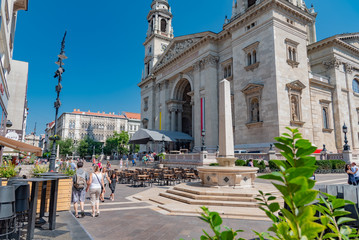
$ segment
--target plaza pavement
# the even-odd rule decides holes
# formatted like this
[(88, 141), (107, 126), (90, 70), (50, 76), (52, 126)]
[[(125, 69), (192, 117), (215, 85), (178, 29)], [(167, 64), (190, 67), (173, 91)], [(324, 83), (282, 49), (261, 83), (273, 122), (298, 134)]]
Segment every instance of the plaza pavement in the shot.
[[(145, 202), (131, 201), (128, 197), (149, 189), (149, 187), (132, 187), (126, 184), (117, 184), (115, 199), (114, 203), (108, 199), (109, 192), (105, 194), (107, 198), (105, 202), (100, 204), (100, 216), (94, 218), (90, 216), (91, 210), (90, 201), (86, 199), (85, 210), (87, 213), (85, 218), (77, 219), (86, 231), (91, 235), (93, 239), (111, 239), (130, 240), (134, 239), (149, 240), (177, 240), (181, 238), (186, 239), (199, 239), (203, 233), (202, 228), (212, 234), (209, 226), (197, 217), (185, 216), (172, 216), (161, 213), (161, 210), (152, 205)], [(267, 230), (271, 223), (267, 221), (244, 220), (234, 219), (223, 219), (223, 226), (227, 226), (236, 230), (241, 229), (245, 231), (239, 235), (246, 239), (250, 239), (255, 238), (255, 234), (251, 230), (254, 229), (259, 232)], [(346, 184), (347, 178), (347, 174), (326, 174), (322, 175), (317, 175), (317, 184)], [(256, 179), (257, 182), (267, 182), (264, 180)], [(86, 169), (90, 169), (90, 166), (86, 165)], [(169, 188), (167, 187), (158, 187), (161, 188)], [(117, 166), (112, 167), (117, 169)]]

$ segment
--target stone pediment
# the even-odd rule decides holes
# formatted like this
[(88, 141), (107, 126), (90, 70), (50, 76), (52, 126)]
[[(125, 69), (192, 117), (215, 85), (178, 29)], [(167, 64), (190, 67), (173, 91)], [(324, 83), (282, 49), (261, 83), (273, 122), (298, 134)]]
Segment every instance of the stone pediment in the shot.
[(285, 86), (289, 87), (287, 88), (293, 90), (301, 91), (305, 88), (307, 87), (301, 82), (302, 81), (297, 80), (295, 81), (294, 81), (290, 83), (289, 83)]
[(353, 33), (351, 34), (343, 34), (338, 36), (337, 39), (342, 41), (353, 46), (357, 48), (359, 48), (359, 33)]
[(243, 93), (247, 95), (255, 92), (260, 92), (263, 88), (264, 86), (261, 84), (255, 84), (251, 83), (249, 84), (243, 89), (242, 90)]
[(158, 62), (154, 68), (157, 69), (166, 64), (170, 62), (200, 41), (202, 39), (210, 33), (205, 32), (207, 33), (196, 34), (190, 35), (174, 38), (165, 51), (161, 56)]

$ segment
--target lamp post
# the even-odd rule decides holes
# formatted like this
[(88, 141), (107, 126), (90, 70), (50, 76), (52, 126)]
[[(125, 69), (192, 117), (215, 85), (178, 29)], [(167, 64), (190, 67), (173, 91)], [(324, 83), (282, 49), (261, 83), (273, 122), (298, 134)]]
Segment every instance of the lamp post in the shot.
[(202, 153), (204, 151), (206, 151), (205, 142), (205, 129), (202, 129), (202, 134), (201, 132), (202, 140), (202, 144), (201, 149)]
[(164, 143), (165, 139), (165, 137), (166, 136), (162, 135), (162, 148), (161, 152), (164, 153), (165, 151), (165, 141)]
[(66, 59), (64, 48), (65, 48), (65, 43), (66, 31), (61, 42), (61, 50), (59, 55), (58, 56), (58, 62), (54, 62), (59, 66), (55, 73), (54, 78), (58, 78), (58, 84), (55, 89), (57, 93), (57, 97), (54, 106), (56, 110), (55, 117), (54, 129), (55, 135), (53, 139), (53, 145), (51, 153), (49, 169), (50, 173), (51, 172), (55, 171), (56, 149), (56, 140), (59, 140), (56, 136), (57, 125), (58, 111), (61, 104), (60, 98), (60, 94), (62, 87), (61, 83), (62, 79), (62, 74), (63, 74), (65, 70), (63, 67), (63, 60)]
[(345, 151), (349, 151), (350, 150), (350, 146), (348, 144), (347, 135), (346, 135), (348, 131), (348, 129), (346, 125), (345, 126), (345, 122), (343, 126), (344, 127), (342, 127), (344, 135), (344, 143), (345, 143), (343, 147), (344, 152)]

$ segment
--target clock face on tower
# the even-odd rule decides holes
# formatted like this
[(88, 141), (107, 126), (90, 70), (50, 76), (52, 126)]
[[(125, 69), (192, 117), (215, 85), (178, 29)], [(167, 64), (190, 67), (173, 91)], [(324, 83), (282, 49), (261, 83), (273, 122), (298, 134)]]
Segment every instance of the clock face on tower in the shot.
[(166, 50), (167, 46), (167, 45), (162, 43), (161, 46), (162, 51), (164, 52)]

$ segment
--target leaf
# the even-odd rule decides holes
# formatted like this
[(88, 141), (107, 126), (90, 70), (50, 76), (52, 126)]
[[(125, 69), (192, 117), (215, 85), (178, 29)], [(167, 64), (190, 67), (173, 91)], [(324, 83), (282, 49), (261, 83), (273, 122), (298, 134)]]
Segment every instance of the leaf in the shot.
[(233, 231), (225, 231), (223, 232), (222, 232), (220, 236), (221, 236), (221, 240), (232, 240), (234, 239), (234, 235)]
[(326, 229), (326, 227), (321, 224), (314, 222), (307, 222), (303, 224), (301, 230), (302, 230), (302, 234), (308, 237), (308, 239), (313, 239), (317, 237), (318, 235), (318, 233), (320, 233)]
[(268, 206), (269, 210), (273, 213), (279, 210), (280, 208), (280, 207), (279, 203), (275, 202), (273, 203), (272, 203)]
[(272, 201), (276, 199), (276, 197), (275, 196), (271, 196), (270, 197), (269, 196), (267, 200), (269, 201)]
[(332, 201), (332, 203), (333, 209), (335, 209), (345, 206), (345, 200), (343, 199), (336, 199)]
[(213, 225), (214, 226), (218, 226), (222, 224), (222, 219), (217, 212), (210, 212), (209, 214), (210, 220)]
[(296, 154), (296, 155), (298, 158), (303, 156), (307, 156), (315, 152), (317, 148), (318, 147), (311, 147), (307, 148), (299, 148)]
[(334, 209), (333, 215), (334, 217), (338, 217), (342, 216), (349, 215), (351, 212), (343, 210), (336, 209), (335, 211)]
[(274, 186), (281, 192), (283, 196), (287, 196), (288, 195), (288, 191), (286, 186), (273, 183)]
[(293, 200), (295, 203), (295, 204), (297, 207), (304, 206), (304, 205), (312, 203), (316, 198), (318, 194), (318, 191), (314, 190), (306, 190), (308, 191), (304, 191), (298, 192), (294, 195)]
[(349, 222), (355, 221), (355, 219), (347, 217), (342, 217), (337, 220), (337, 224), (339, 225)]
[(271, 174), (267, 174), (260, 176), (258, 176), (258, 178), (263, 179), (270, 180), (274, 180), (282, 182), (284, 182), (284, 181), (281, 177), (277, 176), (275, 176), (272, 172)]

